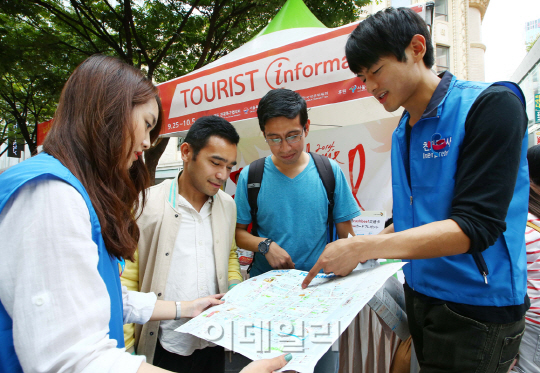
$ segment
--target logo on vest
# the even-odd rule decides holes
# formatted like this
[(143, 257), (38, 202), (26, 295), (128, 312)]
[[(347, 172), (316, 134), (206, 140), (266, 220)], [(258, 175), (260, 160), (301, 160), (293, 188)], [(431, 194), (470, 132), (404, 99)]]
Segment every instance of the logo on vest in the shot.
[(451, 143), (452, 137), (443, 138), (442, 134), (436, 133), (432, 135), (431, 140), (423, 143), (423, 148), (424, 152), (423, 157), (424, 159), (429, 158), (433, 158), (444, 157), (448, 155), (449, 149)]

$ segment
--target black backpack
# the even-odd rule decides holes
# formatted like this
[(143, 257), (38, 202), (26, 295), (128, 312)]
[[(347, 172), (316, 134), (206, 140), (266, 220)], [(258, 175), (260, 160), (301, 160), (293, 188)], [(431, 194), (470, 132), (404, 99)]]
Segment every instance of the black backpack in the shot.
[[(328, 208), (328, 218), (327, 222), (329, 235), (328, 242), (334, 241), (334, 228), (333, 215), (334, 201), (335, 179), (329, 159), (322, 155), (310, 152), (324, 186), (329, 203)], [(258, 236), (257, 227), (257, 217), (258, 207), (257, 200), (262, 181), (264, 169), (265, 158), (260, 158), (251, 163), (249, 167), (247, 186), (248, 201), (251, 209), (252, 230), (251, 235)]]

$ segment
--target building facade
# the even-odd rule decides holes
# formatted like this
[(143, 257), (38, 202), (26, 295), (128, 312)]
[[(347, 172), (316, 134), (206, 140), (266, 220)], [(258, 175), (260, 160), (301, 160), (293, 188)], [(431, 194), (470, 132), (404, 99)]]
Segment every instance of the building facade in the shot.
[(529, 147), (540, 143), (540, 42), (536, 42), (527, 54), (510, 79), (512, 81), (518, 83), (525, 96), (526, 102), (526, 108), (528, 119)]
[(180, 147), (185, 137), (170, 137), (166, 148), (164, 152), (160, 158), (158, 165), (156, 169), (155, 178), (155, 183), (158, 184), (163, 181), (167, 179), (174, 178), (179, 171), (183, 167), (183, 163), (181, 158)]
[(525, 40), (526, 44), (532, 43), (533, 41), (537, 39), (539, 34), (540, 34), (540, 19), (536, 19), (528, 22), (526, 22), (525, 29)]
[(21, 152), (20, 150), (20, 157), (10, 157), (7, 149), (8, 145), (7, 143), (0, 145), (0, 173), (6, 169), (19, 163), (31, 157), (31, 152), (26, 144)]

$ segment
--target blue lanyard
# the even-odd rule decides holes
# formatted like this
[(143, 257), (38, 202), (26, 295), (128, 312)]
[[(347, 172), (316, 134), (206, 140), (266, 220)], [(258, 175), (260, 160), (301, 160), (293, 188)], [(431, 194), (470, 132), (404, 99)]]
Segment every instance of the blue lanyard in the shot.
[(117, 257), (117, 261), (120, 266), (120, 275), (121, 277), (125, 269), (125, 260), (124, 258), (118, 259)]

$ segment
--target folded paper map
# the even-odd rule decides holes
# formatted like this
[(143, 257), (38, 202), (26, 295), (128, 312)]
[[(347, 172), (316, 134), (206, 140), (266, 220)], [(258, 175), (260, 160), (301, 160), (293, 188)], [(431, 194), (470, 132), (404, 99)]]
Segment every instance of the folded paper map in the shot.
[(223, 299), (225, 303), (209, 309), (180, 327), (176, 331), (189, 333), (244, 355), (253, 360), (273, 357), (285, 353), (292, 353), (293, 359), (285, 366), (283, 370), (294, 370), (303, 373), (312, 373), (317, 362), (338, 338), (359, 312), (394, 273), (398, 271), (405, 263), (393, 263), (373, 268), (354, 270), (350, 275), (343, 277), (332, 275), (319, 274), (305, 290), (300, 287), (308, 272), (293, 270), (275, 270), (252, 278), (234, 287)]

